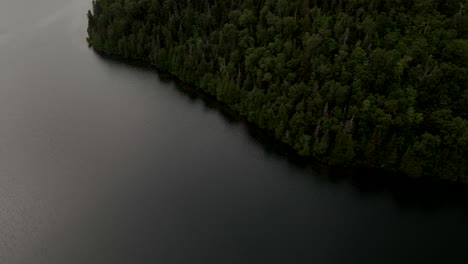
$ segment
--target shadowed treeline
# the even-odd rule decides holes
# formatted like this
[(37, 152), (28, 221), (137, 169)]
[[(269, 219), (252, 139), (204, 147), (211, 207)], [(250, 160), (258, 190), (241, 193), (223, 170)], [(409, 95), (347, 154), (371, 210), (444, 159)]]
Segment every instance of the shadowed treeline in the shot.
[(182, 96), (187, 96), (193, 102), (200, 101), (209, 109), (219, 112), (225, 121), (234, 125), (241, 125), (250, 138), (263, 149), (264, 153), (271, 158), (276, 159), (286, 160), (291, 167), (309, 173), (300, 173), (297, 177), (310, 177), (307, 181), (313, 182), (317, 180), (326, 184), (352, 186), (353, 193), (365, 199), (372, 199), (377, 196), (388, 195), (392, 198), (393, 202), (403, 210), (415, 210), (429, 213), (452, 206), (466, 208), (466, 201), (468, 197), (466, 186), (453, 183), (434, 178), (415, 179), (406, 177), (403, 173), (387, 172), (377, 169), (355, 168), (345, 168), (324, 165), (316, 160), (298, 155), (292, 148), (283, 142), (276, 140), (273, 135), (267, 133), (254, 124), (248, 122), (247, 118), (238, 115), (231, 109), (224, 104), (217, 101), (215, 97), (202, 93), (191, 86), (177, 79), (172, 75), (158, 70), (136, 60), (124, 60), (120, 58), (97, 53), (101, 58), (113, 65), (119, 65), (123, 67), (130, 65), (135, 67), (140, 71), (156, 71), (161, 82), (174, 85)]

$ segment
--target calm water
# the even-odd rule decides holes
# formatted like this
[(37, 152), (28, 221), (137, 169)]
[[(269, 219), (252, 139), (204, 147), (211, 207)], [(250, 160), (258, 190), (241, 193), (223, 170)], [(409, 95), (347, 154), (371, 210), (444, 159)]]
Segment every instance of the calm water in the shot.
[(468, 209), (463, 191), (419, 185), (403, 189), (376, 183), (368, 184), (346, 177), (296, 165), (285, 158), (268, 152), (265, 147), (251, 136), (244, 124), (230, 121), (199, 99), (191, 97), (177, 89), (176, 84), (163, 80), (151, 72), (101, 58), (88, 49), (86, 42), (86, 13), (91, 0), (0, 0), (0, 264), (23, 264), (217, 263), (468, 263)]

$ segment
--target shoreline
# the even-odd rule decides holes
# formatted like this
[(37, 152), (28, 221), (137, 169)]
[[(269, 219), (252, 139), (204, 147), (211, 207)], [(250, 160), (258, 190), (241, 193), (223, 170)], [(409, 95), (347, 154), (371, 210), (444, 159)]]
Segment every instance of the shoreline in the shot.
[[(329, 165), (311, 156), (305, 157), (300, 155), (289, 145), (277, 139), (270, 133), (256, 124), (250, 121), (245, 117), (218, 100), (215, 96), (208, 94), (204, 91), (182, 80), (175, 75), (169, 72), (161, 70), (154, 65), (143, 60), (133, 59), (126, 58), (122, 56), (110, 54), (100, 51), (89, 45), (90, 50), (102, 58), (112, 60), (127, 65), (131, 65), (146, 70), (158, 75), (164, 81), (170, 81), (175, 83), (178, 90), (191, 97), (201, 99), (208, 107), (220, 112), (229, 122), (238, 122), (246, 125), (249, 135), (259, 143), (265, 152), (270, 152), (287, 159), (290, 162), (301, 167), (309, 167), (316, 171), (325, 173), (330, 177), (340, 180), (350, 180), (362, 185), (364, 181), (368, 181), (370, 185), (388, 186), (405, 188), (431, 187), (435, 186), (442, 189), (457, 189), (466, 190), (467, 185), (452, 181), (433, 177), (425, 177), (417, 178), (411, 177), (401, 172), (384, 170), (380, 168), (372, 168), (361, 166), (347, 166)], [(397, 186), (402, 182), (404, 186)], [(344, 173), (348, 175), (343, 177)], [(378, 175), (377, 177), (370, 175)]]

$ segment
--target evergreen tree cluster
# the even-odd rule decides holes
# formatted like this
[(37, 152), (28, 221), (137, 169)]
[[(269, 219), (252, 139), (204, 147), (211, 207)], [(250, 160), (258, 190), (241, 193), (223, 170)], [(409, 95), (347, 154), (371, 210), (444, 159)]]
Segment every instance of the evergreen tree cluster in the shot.
[(143, 61), (173, 74), (193, 87), (214, 96), (233, 110), (292, 147), (302, 156), (311, 156), (329, 165), (370, 167), (402, 172), (413, 177), (435, 177), (468, 183), (468, 0), (179, 0), (94, 0), (92, 9), (89, 13), (88, 43), (96, 50), (106, 54)]

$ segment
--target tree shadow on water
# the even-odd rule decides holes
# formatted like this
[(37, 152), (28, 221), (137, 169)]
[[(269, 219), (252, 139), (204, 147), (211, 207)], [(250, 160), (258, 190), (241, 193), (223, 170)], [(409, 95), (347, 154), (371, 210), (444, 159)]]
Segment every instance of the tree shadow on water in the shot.
[(182, 96), (188, 97), (192, 102), (201, 101), (207, 109), (220, 113), (223, 120), (232, 125), (242, 125), (252, 141), (260, 147), (268, 157), (285, 160), (295, 169), (303, 171), (302, 175), (318, 181), (330, 184), (349, 184), (358, 195), (365, 199), (384, 194), (389, 195), (397, 206), (403, 210), (417, 209), (428, 212), (451, 206), (455, 206), (468, 213), (468, 187), (459, 183), (454, 183), (437, 179), (413, 179), (401, 174), (382, 171), (377, 169), (355, 168), (344, 168), (328, 166), (313, 159), (300, 157), (291, 147), (277, 140), (272, 136), (240, 116), (225, 105), (216, 100), (213, 96), (204, 93), (190, 85), (181, 81), (171, 74), (157, 69), (139, 61), (127, 60), (97, 53), (102, 58), (126, 67), (131, 66), (141, 71), (146, 71), (157, 75), (160, 82), (176, 88)]
[(468, 189), (465, 185), (434, 179), (414, 179), (399, 173), (386, 172), (382, 170), (362, 168), (344, 168), (328, 166), (313, 159), (301, 157), (292, 148), (258, 127), (217, 101), (213, 97), (205, 95), (181, 82), (176, 81), (176, 87), (181, 93), (194, 99), (201, 99), (207, 108), (219, 112), (225, 121), (231, 124), (243, 125), (244, 130), (249, 136), (253, 143), (257, 144), (264, 152), (266, 156), (276, 159), (287, 160), (288, 164), (294, 168), (306, 172), (301, 174), (326, 183), (336, 184), (347, 183), (363, 198), (369, 198), (383, 194), (390, 195), (397, 206), (402, 209), (419, 209), (428, 212), (449, 206), (463, 207), (468, 213)]

